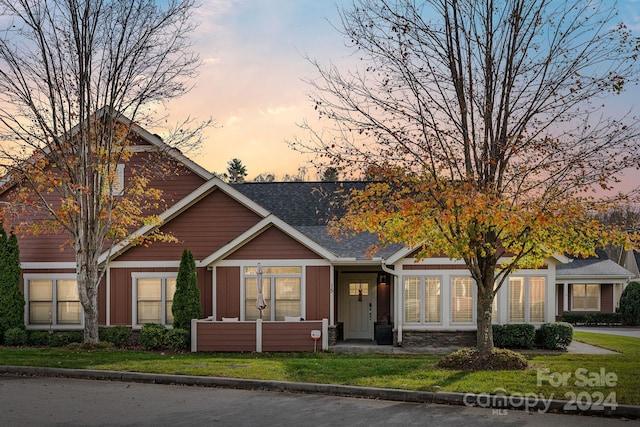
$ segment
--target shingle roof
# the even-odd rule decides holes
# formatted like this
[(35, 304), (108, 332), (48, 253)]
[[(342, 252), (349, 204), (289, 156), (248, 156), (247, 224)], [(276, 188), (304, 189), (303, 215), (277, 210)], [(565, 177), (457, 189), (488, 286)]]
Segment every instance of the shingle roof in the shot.
[(312, 226), (325, 225), (335, 216), (341, 216), (344, 212), (343, 198), (353, 189), (364, 189), (367, 183), (359, 181), (349, 181), (345, 182), (294, 182), (244, 183), (232, 184), (233, 188), (237, 190), (275, 215), (292, 226)]
[(588, 278), (630, 278), (633, 274), (629, 271), (615, 262), (608, 259), (590, 258), (584, 259), (573, 259), (570, 263), (557, 265), (556, 272), (557, 279), (574, 278), (581, 277)]
[[(368, 233), (361, 233), (352, 237), (343, 237), (336, 239), (328, 233), (327, 226), (330, 220), (344, 214), (345, 210), (344, 199), (352, 189), (363, 189), (368, 182), (356, 181), (344, 182), (296, 182), (244, 183), (232, 184), (232, 187), (279, 218), (295, 228), (309, 238), (337, 255), (344, 258), (367, 259), (366, 250), (377, 243), (375, 235)], [(403, 245), (394, 245), (382, 249), (373, 256), (385, 258), (401, 249)]]

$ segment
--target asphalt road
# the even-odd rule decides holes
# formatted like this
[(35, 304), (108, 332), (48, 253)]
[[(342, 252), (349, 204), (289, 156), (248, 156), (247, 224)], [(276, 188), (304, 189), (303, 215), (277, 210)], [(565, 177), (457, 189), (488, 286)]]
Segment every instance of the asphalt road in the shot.
[(428, 404), (404, 403), (377, 400), (265, 391), (258, 391), (90, 380), (9, 376), (0, 376), (0, 426), (14, 426), (206, 426), (433, 426), (565, 426), (579, 423), (581, 427), (598, 426), (605, 424), (609, 427), (637, 425), (635, 421), (568, 415), (530, 413), (523, 411), (494, 412), (490, 409)]

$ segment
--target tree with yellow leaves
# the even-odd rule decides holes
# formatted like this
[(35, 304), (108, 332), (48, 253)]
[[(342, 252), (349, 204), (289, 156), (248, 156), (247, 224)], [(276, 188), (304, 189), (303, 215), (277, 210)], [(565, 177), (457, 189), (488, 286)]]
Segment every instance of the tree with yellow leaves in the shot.
[(477, 286), (477, 347), (484, 355), (493, 348), (491, 324), (493, 298), (510, 273), (521, 268), (542, 266), (546, 257), (558, 252), (582, 256), (594, 254), (596, 246), (614, 242), (628, 245), (630, 237), (593, 219), (593, 213), (633, 194), (602, 198), (594, 190), (610, 190), (624, 170), (640, 164), (639, 121), (629, 114), (616, 117), (608, 109), (612, 96), (622, 92), (639, 77), (637, 61), (639, 42), (623, 24), (615, 22), (615, 10), (602, 2), (527, 0), (486, 1), (458, 0), (356, 0), (352, 7), (341, 9), (341, 30), (362, 65), (357, 70), (345, 71), (335, 66), (325, 67), (313, 60), (320, 77), (308, 81), (314, 90), (310, 96), (326, 126), (322, 132), (309, 128), (310, 139), (292, 143), (297, 150), (316, 153), (320, 162), (377, 178), (362, 191), (353, 191), (346, 216), (335, 225), (338, 232), (371, 232), (377, 234), (381, 244), (402, 243), (417, 250), (418, 258), (441, 254), (464, 261)]

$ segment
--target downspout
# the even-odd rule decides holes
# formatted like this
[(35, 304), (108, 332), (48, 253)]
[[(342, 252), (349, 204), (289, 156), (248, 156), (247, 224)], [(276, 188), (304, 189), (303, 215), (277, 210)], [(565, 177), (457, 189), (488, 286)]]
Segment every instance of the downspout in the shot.
[(394, 311), (394, 322), (397, 326), (397, 346), (402, 347), (402, 323), (401, 319), (402, 317), (400, 292), (401, 294), (401, 287), (398, 282), (397, 278), (399, 277), (398, 273), (394, 270), (389, 268), (386, 264), (384, 260), (381, 260), (381, 267), (382, 271), (394, 277), (393, 284), (394, 282), (394, 292), (395, 296), (394, 301), (395, 308)]

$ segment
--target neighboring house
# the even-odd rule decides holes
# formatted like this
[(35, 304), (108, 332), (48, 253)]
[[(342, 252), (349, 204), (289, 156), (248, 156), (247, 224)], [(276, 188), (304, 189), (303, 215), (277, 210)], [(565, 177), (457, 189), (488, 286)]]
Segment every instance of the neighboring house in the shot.
[(640, 278), (640, 253), (636, 250), (629, 250), (624, 253), (621, 265), (628, 270), (633, 274), (633, 278), (636, 279)]
[[(366, 252), (376, 239), (368, 233), (336, 240), (327, 231), (328, 221), (344, 212), (339, 200), (353, 188), (363, 188), (364, 182), (225, 183), (174, 150), (167, 150), (160, 139), (139, 128), (136, 155), (158, 154), (160, 160), (181, 165), (176, 175), (155, 179), (152, 185), (164, 189), (171, 206), (160, 214), (164, 222), (160, 230), (174, 235), (180, 242), (135, 246), (126, 241), (114, 248), (107, 265), (108, 251), (101, 256), (106, 273), (99, 290), (100, 325), (126, 325), (138, 328), (149, 322), (172, 325), (171, 305), (182, 249), (190, 249), (196, 260), (198, 283), (205, 320), (194, 322), (192, 341), (193, 349), (230, 351), (313, 350), (320, 335), (322, 349), (337, 340), (375, 340), (390, 344), (392, 328), (395, 345), (475, 345), (476, 313), (476, 287), (463, 263), (445, 258), (414, 259), (412, 250), (399, 245), (385, 248), (371, 257)], [(28, 329), (66, 330), (83, 328), (83, 320), (76, 289), (74, 252), (60, 249), (65, 236), (19, 236), (24, 291), (26, 301), (25, 322)], [(541, 269), (519, 271), (511, 276), (498, 293), (494, 307), (495, 323), (535, 323), (553, 322), (558, 311), (556, 296), (578, 302), (576, 292), (557, 292), (556, 283), (568, 289), (575, 285), (597, 283), (584, 280), (573, 282), (572, 275), (557, 277), (575, 262), (563, 265), (568, 259), (555, 256)], [(261, 278), (267, 308), (261, 311), (256, 308), (257, 282)], [(605, 285), (623, 283), (597, 275), (601, 293)], [(10, 201), (10, 187), (0, 194), (0, 201)], [(606, 306), (605, 297), (599, 297), (598, 309)], [(140, 228), (131, 237), (148, 232), (149, 228)], [(125, 183), (128, 170), (123, 168)]]
[(556, 315), (559, 319), (563, 312), (615, 312), (619, 305), (620, 297), (626, 285), (633, 276), (633, 272), (608, 259), (605, 251), (599, 251), (598, 256), (584, 259), (574, 259), (567, 263), (558, 266), (556, 274)]

